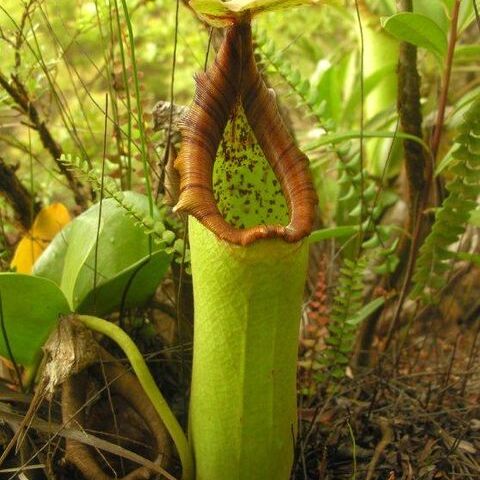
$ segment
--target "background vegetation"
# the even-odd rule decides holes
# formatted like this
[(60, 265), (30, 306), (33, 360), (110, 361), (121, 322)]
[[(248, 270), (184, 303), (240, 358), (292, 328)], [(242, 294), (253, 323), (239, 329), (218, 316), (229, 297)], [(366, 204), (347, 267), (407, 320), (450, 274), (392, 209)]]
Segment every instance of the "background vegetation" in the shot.
[[(310, 271), (302, 326), (299, 365), (300, 432), (294, 478), (417, 478), (480, 478), (479, 361), (477, 338), (480, 331), (478, 294), (479, 272), (477, 196), (480, 192), (480, 122), (479, 21), (476, 0), (357, 0), (347, 0), (261, 15), (255, 23), (256, 54), (270, 86), (274, 88), (286, 120), (310, 160), (319, 199), (317, 230), (312, 236)], [(0, 258), (2, 271), (9, 271), (20, 238), (28, 238), (26, 270), (36, 244), (41, 251), (55, 235), (36, 234), (34, 220), (41, 209), (60, 201), (74, 217), (105, 196), (112, 197), (146, 234), (154, 235), (171, 266), (153, 299), (140, 308), (105, 299), (108, 312), (125, 327), (151, 359), (153, 370), (180, 418), (185, 417), (190, 361), (192, 311), (188, 253), (183, 219), (176, 217), (166, 204), (174, 189), (169, 168), (179, 142), (177, 119), (194, 94), (193, 75), (211, 61), (220, 34), (198, 20), (185, 2), (167, 0), (97, 0), (4, 0), (0, 6)], [(70, 478), (78, 474), (61, 463), (63, 445), (59, 443), (41, 472), (49, 478)], [(129, 189), (146, 195), (152, 202), (139, 211), (115, 192)], [(41, 429), (32, 436), (33, 449), (48, 440), (48, 432)], [(15, 383), (13, 364), (3, 366), (6, 383)], [(16, 408), (23, 414), (31, 391)], [(132, 253), (132, 265), (142, 257)], [(11, 461), (16, 468), (23, 459)]]

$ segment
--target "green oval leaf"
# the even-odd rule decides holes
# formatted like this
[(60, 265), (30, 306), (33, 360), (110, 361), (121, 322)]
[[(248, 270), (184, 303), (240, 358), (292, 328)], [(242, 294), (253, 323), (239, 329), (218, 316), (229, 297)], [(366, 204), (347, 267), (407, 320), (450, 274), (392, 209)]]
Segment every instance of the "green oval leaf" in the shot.
[[(73, 310), (85, 313), (105, 314), (120, 306), (126, 300), (125, 306), (141, 305), (152, 295), (168, 267), (171, 256), (165, 252), (165, 246), (152, 243), (152, 252), (149, 237), (114, 199), (105, 199), (102, 205), (100, 228), (98, 235), (98, 246), (96, 247), (99, 213), (99, 204), (95, 205), (78, 217), (67, 227), (57, 235), (35, 264), (33, 274), (51, 279), (60, 286)], [(124, 200), (141, 219), (149, 217), (148, 197), (132, 192), (124, 192)], [(160, 220), (160, 212), (156, 208), (153, 220)]]
[(58, 321), (59, 315), (71, 313), (67, 300), (62, 292), (55, 283), (47, 279), (16, 273), (0, 273), (1, 317), (3, 324), (0, 336), (0, 355), (10, 359), (10, 353), (7, 346), (8, 343), (15, 362), (28, 366), (36, 363), (40, 355), (41, 348)]
[(397, 38), (402, 41), (411, 43), (419, 47), (424, 48), (433, 53), (442, 57), (445, 55), (448, 43), (446, 34), (432, 19), (424, 15), (418, 13), (402, 12), (387, 18), (382, 18), (382, 25), (384, 29)]
[(423, 15), (429, 18), (435, 22), (442, 30), (447, 35), (449, 30), (450, 22), (448, 14), (451, 10), (451, 5), (446, 5), (446, 0), (435, 1), (429, 0), (413, 0), (413, 12), (419, 14)]

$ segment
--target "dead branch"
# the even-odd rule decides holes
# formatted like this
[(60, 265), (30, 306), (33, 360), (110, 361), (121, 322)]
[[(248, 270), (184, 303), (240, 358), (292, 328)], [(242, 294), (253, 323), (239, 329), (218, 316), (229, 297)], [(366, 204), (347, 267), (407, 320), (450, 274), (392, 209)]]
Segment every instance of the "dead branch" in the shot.
[(40, 211), (41, 205), (32, 195), (22, 183), (17, 176), (15, 167), (8, 165), (0, 156), (0, 194), (4, 196), (12, 208), (16, 219), (25, 230), (29, 230), (36, 215)]
[(377, 466), (388, 445), (394, 441), (394, 433), (392, 427), (390, 423), (386, 418), (380, 417), (378, 421), (382, 435), (381, 439), (377, 445), (373, 456), (368, 467), (367, 475), (365, 480), (372, 480), (375, 474)]
[(83, 209), (87, 208), (88, 196), (85, 187), (64, 164), (60, 161), (63, 151), (61, 147), (54, 139), (44, 120), (41, 117), (37, 109), (31, 100), (25, 87), (17, 75), (11, 75), (11, 83), (5, 75), (0, 72), (0, 86), (4, 89), (19, 108), (22, 113), (27, 116), (33, 129), (37, 131), (43, 146), (48, 151), (55, 162), (58, 168), (68, 181), (69, 187), (73, 192), (76, 203)]

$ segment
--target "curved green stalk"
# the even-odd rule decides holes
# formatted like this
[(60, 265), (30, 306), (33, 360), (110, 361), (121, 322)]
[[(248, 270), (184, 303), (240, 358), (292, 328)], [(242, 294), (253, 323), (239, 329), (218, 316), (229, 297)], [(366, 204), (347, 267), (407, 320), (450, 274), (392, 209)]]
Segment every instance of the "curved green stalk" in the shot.
[(308, 258), (308, 241), (290, 245), (280, 240), (264, 240), (245, 247), (234, 246), (220, 240), (191, 216), (189, 226), (195, 305), (194, 351), (189, 433), (194, 452), (197, 480), (289, 480), (292, 466), (297, 422), (296, 399), (296, 366), (299, 326)]
[(121, 328), (114, 324), (93, 316), (79, 315), (76, 318), (89, 328), (107, 336), (119, 345), (129, 360), (136, 375), (139, 381), (155, 408), (158, 414), (165, 425), (174, 442), (181, 461), (183, 470), (182, 475), (182, 480), (193, 480), (194, 476), (194, 466), (191, 451), (186, 437), (182, 429), (157, 386), (149, 370), (141, 353), (133, 341)]

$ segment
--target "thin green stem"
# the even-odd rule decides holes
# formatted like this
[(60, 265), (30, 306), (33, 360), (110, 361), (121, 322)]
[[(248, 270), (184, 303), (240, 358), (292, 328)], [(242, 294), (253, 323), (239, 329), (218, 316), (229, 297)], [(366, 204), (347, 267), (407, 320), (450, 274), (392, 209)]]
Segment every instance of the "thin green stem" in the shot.
[[(129, 188), (125, 188), (125, 182), (122, 159), (123, 148), (120, 123), (119, 115), (118, 102), (113, 80), (114, 47), (115, 43), (113, 25), (113, 13), (110, 4), (108, 6), (108, 12), (110, 36), (109, 43), (102, 27), (101, 11), (97, 0), (95, 0), (95, 5), (97, 21), (99, 32), (103, 46), (104, 56), (104, 61), (107, 78), (107, 86), (111, 102), (114, 133), (118, 155), (122, 173), (121, 176), (121, 184), (123, 189), (131, 190), (131, 184), (127, 182)], [(131, 174), (127, 171), (127, 180)], [(130, 115), (127, 116), (130, 120)]]
[(186, 436), (177, 420), (157, 386), (149, 370), (141, 353), (131, 338), (119, 327), (112, 323), (96, 317), (84, 315), (78, 315), (77, 319), (90, 329), (105, 335), (118, 344), (128, 358), (137, 377), (145, 392), (149, 398), (172, 438), (174, 442), (182, 464), (182, 480), (193, 480), (194, 476), (194, 467), (192, 453)]
[[(318, 139), (306, 145), (303, 149), (305, 152), (309, 152), (325, 146), (338, 144), (353, 139), (361, 138), (362, 134), (360, 131), (346, 131), (348, 132), (337, 133), (330, 135), (324, 135)], [(420, 138), (414, 135), (403, 132), (391, 131), (363, 131), (363, 139), (380, 138), (397, 138), (414, 142), (423, 147), (423, 148), (427, 153), (431, 152), (429, 146)]]
[(138, 119), (137, 122), (140, 135), (141, 150), (141, 154), (143, 165), (145, 178), (146, 188), (149, 200), (150, 213), (153, 217), (153, 200), (148, 157), (148, 150), (143, 117), (143, 109), (141, 101), (139, 81), (138, 80), (138, 72), (136, 60), (135, 45), (132, 24), (126, 0), (121, 0), (122, 5), (128, 32), (131, 57), (132, 61), (133, 81), (134, 84)]
[[(361, 207), (359, 223), (360, 233), (360, 238), (363, 238), (362, 227), (364, 219), (365, 200), (364, 197), (365, 184), (364, 167), (364, 148), (365, 112), (365, 82), (364, 78), (365, 62), (365, 43), (363, 27), (358, 1), (359, 0), (355, 0), (355, 6), (360, 38), (360, 96), (361, 100), (360, 107), (360, 136), (359, 140), (360, 146), (360, 205)], [(360, 253), (362, 242), (358, 242), (357, 257), (361, 254)]]
[(349, 420), (347, 418), (347, 425), (352, 443), (353, 457), (353, 467), (352, 480), (355, 480), (356, 478), (357, 465), (356, 458), (356, 442), (354, 433)]
[(116, 23), (118, 34), (118, 41), (122, 66), (122, 76), (125, 90), (128, 116), (127, 117), (128, 124), (127, 125), (127, 160), (128, 164), (127, 171), (127, 188), (131, 190), (132, 180), (131, 176), (132, 172), (132, 122), (130, 113), (132, 112), (130, 94), (128, 80), (125, 50), (123, 44), (122, 33), (118, 4), (117, 0), (114, 1)]
[(445, 64), (442, 82), (442, 85), (436, 122), (431, 141), (431, 148), (434, 161), (436, 161), (440, 144), (443, 128), (445, 121), (445, 116), (452, 71), (454, 53), (458, 37), (458, 23), (460, 7), (460, 0), (455, 0), (452, 10), (451, 17), (451, 21), (449, 38), (447, 54), (445, 60)]

